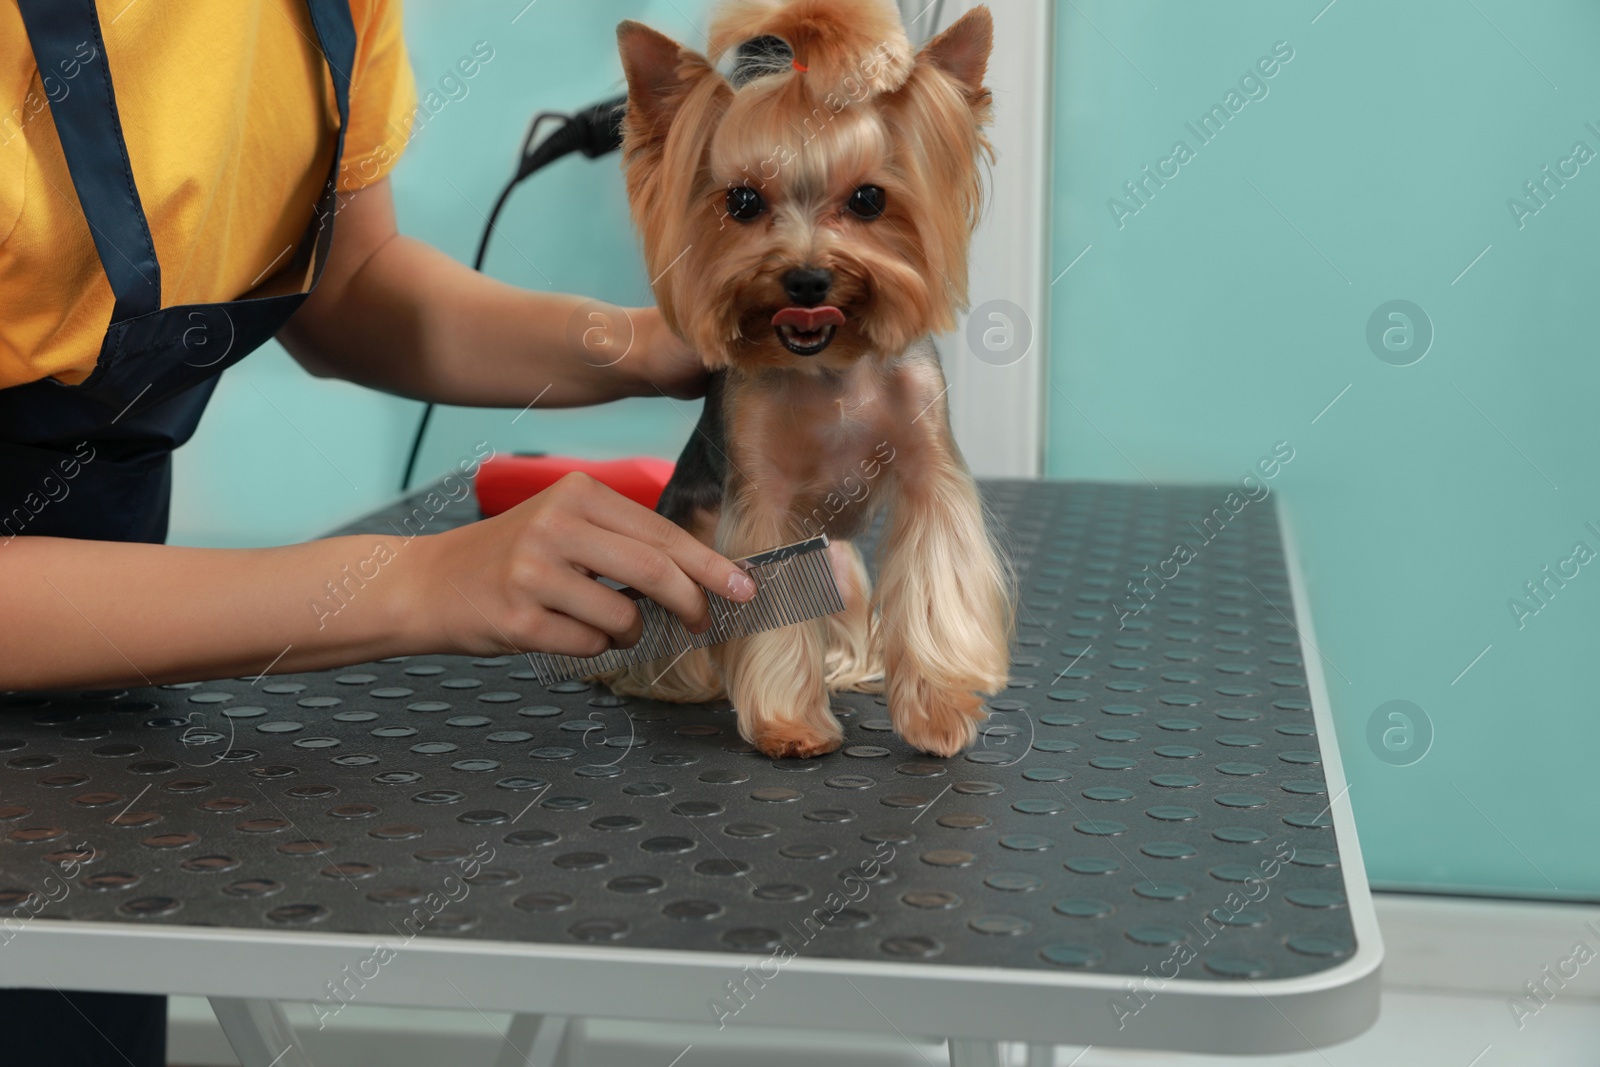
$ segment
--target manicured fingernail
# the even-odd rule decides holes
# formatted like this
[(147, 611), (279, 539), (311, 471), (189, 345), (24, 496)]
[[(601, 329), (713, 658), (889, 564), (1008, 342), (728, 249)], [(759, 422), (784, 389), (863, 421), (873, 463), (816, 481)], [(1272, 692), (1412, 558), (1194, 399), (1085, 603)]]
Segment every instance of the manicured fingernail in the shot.
[(728, 586), (730, 598), (739, 602), (747, 602), (755, 596), (757, 588), (755, 582), (743, 571), (736, 570), (729, 575)]

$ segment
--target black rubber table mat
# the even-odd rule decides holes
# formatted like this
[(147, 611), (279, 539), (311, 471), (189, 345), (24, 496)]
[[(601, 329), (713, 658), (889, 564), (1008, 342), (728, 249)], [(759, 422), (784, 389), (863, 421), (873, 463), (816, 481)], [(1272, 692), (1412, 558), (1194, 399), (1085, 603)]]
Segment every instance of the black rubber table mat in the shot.
[[(847, 693), (834, 701), (847, 736), (841, 752), (810, 761), (768, 761), (740, 740), (728, 705), (686, 707), (621, 698), (582, 682), (541, 687), (524, 659), (421, 656), (320, 673), (97, 693), (11, 693), (0, 699), (0, 913), (97, 922), (160, 923), (798, 955), (1225, 979), (1298, 976), (1333, 966), (1354, 948), (1273, 501), (1227, 509), (1228, 487), (1147, 489), (1103, 484), (992, 482), (984, 496), (1018, 573), (1020, 605), (1012, 678), (972, 752), (946, 761), (911, 752), (891, 731), (883, 698)], [(432, 533), (478, 517), (472, 501), (451, 502), (435, 487), (350, 529)]]

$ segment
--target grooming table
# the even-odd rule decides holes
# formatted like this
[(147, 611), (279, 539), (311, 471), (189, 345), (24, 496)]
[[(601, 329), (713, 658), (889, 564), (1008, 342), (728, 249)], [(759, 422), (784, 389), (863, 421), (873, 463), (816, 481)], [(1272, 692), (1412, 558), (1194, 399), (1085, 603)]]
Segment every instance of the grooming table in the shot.
[[(542, 687), (524, 659), (423, 656), (325, 672), (112, 692), (9, 694), (0, 699), (0, 904), (6, 911), (0, 978), (6, 985), (207, 995), (246, 1067), (308, 1064), (276, 1001), (313, 1001), (332, 1014), (345, 1002), (517, 1012), (500, 1064), (553, 1063), (567, 1018), (589, 1016), (896, 1033), (949, 1039), (953, 1065), (998, 1065), (1001, 1041), (1027, 1042), (1038, 1065), (1058, 1042), (1249, 1054), (1304, 1049), (1353, 1037), (1376, 1019), (1381, 948), (1342, 775), (1308, 614), (1274, 498), (1227, 510), (1228, 488), (988, 482), (984, 497), (1018, 573), (1020, 607), (1011, 678), (973, 751), (948, 761), (912, 752), (893, 735), (881, 697), (839, 695), (845, 748), (815, 761), (768, 761), (740, 740), (728, 705), (685, 707), (621, 698), (581, 681)], [(345, 531), (439, 530), (477, 518), (476, 505), (423, 490)]]

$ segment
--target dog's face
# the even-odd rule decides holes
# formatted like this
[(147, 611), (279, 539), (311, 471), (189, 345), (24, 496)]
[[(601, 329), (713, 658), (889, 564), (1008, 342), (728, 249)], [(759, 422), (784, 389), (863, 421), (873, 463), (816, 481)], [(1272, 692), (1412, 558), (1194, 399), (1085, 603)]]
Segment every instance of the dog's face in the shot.
[(993, 31), (987, 8), (976, 8), (912, 58), (892, 4), (855, 0), (743, 0), (731, 6), (712, 32), (712, 55), (743, 52), (727, 77), (703, 57), (636, 23), (623, 23), (618, 36), (630, 87), (624, 153), (630, 204), (641, 232), (655, 296), (670, 326), (700, 351), (708, 366), (813, 370), (839, 368), (868, 354), (895, 355), (926, 334), (951, 329), (966, 300), (968, 244), (981, 207), (980, 165), (990, 98), (982, 83)]

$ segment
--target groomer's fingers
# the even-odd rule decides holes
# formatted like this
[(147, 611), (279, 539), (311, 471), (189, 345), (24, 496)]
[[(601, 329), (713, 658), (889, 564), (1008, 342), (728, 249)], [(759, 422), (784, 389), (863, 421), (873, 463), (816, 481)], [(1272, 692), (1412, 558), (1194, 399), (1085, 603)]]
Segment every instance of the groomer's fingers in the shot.
[(573, 552), (572, 561), (594, 573), (600, 574), (639, 590), (678, 617), (692, 633), (701, 633), (710, 626), (709, 606), (701, 588), (667, 552), (655, 546), (598, 526), (590, 526), (590, 536)]
[(536, 591), (538, 599), (544, 607), (576, 621), (592, 631), (598, 631), (605, 639), (598, 651), (585, 652), (581, 655), (596, 655), (610, 647), (629, 647), (638, 641), (642, 630), (642, 619), (635, 602), (625, 595), (573, 570), (565, 570), (552, 576), (542, 588)]
[(524, 642), (525, 646), (513, 651), (534, 651), (581, 658), (596, 656), (612, 647), (612, 638), (606, 633), (557, 611), (545, 611), (535, 632)]
[(686, 531), (658, 514), (595, 482), (592, 489), (585, 487), (578, 497), (584, 516), (596, 525), (657, 548), (668, 555), (689, 578), (715, 592), (741, 603), (749, 601), (756, 594), (756, 585), (748, 574), (731, 561), (701, 543)]

